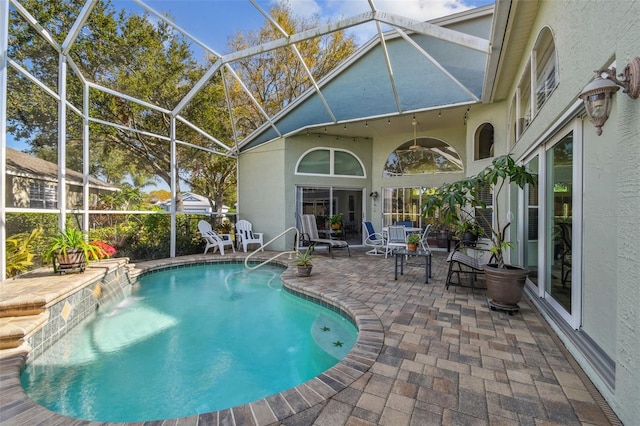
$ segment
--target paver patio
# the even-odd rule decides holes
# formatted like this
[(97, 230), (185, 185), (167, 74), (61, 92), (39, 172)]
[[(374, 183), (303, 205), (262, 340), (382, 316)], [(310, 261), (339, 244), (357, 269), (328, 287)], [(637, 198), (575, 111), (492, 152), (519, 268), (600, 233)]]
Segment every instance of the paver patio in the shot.
[[(320, 295), (328, 299), (341, 298), (353, 301), (365, 315), (381, 324), (383, 342), (367, 368), (352, 375), (358, 379), (351, 380), (348, 366), (333, 371), (317, 383), (331, 383), (337, 391), (323, 398), (313, 384), (280, 394), (249, 406), (154, 424), (170, 425), (223, 424), (344, 425), (604, 425), (621, 424), (546, 323), (525, 299), (520, 303), (521, 311), (512, 315), (489, 310), (484, 291), (461, 288), (443, 289), (447, 265), (445, 252), (434, 252), (432, 277), (429, 284), (424, 284), (424, 267), (405, 267), (405, 274), (394, 280), (394, 258), (364, 255), (364, 249), (354, 249), (350, 258), (346, 252), (337, 252), (334, 259), (319, 253), (315, 256), (312, 276), (296, 278), (293, 267), (282, 274), (285, 283), (295, 289)], [(14, 361), (4, 359), (0, 381), (0, 424), (66, 424), (57, 415), (46, 415), (44, 409), (33, 409), (32, 404), (12, 404), (14, 393), (19, 392)], [(239, 254), (224, 256), (230, 260), (245, 257)], [(278, 415), (281, 421), (272, 422), (278, 411), (289, 415)], [(163, 261), (137, 265), (143, 268)]]

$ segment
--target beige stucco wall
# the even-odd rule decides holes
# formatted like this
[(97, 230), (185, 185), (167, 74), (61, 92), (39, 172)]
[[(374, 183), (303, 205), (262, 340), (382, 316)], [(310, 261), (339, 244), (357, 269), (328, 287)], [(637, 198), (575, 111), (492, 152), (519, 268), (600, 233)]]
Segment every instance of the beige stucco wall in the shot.
[[(238, 159), (238, 219), (244, 219), (252, 222), (254, 232), (263, 232), (265, 243), (273, 238), (286, 229), (287, 217), (285, 198), (286, 170), (285, 171), (284, 139), (280, 139), (243, 153)], [(285, 245), (282, 239), (268, 249), (284, 250)]]
[(595, 133), (594, 128), (585, 116), (583, 123), (583, 147), (584, 151), (583, 196), (583, 276), (582, 280), (583, 294), (583, 329), (612, 359), (616, 359), (616, 327), (617, 269), (616, 265), (617, 225), (617, 215), (615, 207), (617, 200), (616, 188), (617, 176), (617, 163), (616, 152), (602, 140), (603, 136), (609, 141), (617, 140), (617, 130), (614, 125), (606, 129), (606, 133), (599, 137)]
[[(638, 222), (640, 205), (640, 101), (631, 99), (620, 91), (615, 96), (614, 110), (600, 138), (587, 119), (583, 119), (583, 190), (582, 329), (615, 363), (615, 389), (609, 389), (596, 373), (587, 359), (565, 338), (565, 343), (625, 424), (635, 424), (640, 415), (637, 399), (640, 394), (640, 270), (637, 243), (640, 237)], [(513, 148), (513, 155), (518, 158), (542, 140), (541, 135), (558, 124), (560, 117), (571, 108), (580, 92), (593, 76), (593, 70), (608, 65), (615, 60), (620, 71), (633, 56), (640, 56), (640, 2), (633, 0), (618, 1), (613, 8), (609, 2), (585, 2), (581, 0), (541, 1), (540, 9), (525, 52), (530, 52), (538, 34), (547, 25), (554, 35), (559, 62), (560, 82), (554, 93)], [(521, 62), (521, 75), (528, 57)]]

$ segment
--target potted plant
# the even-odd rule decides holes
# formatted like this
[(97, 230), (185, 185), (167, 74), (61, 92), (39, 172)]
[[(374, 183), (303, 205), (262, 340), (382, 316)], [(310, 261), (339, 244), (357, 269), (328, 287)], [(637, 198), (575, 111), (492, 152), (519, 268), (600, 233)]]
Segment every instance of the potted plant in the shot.
[(296, 258), (297, 256), (297, 275), (304, 277), (311, 275), (312, 266), (313, 266), (311, 261), (312, 257), (312, 249), (301, 251), (297, 251)]
[(49, 240), (49, 245), (44, 254), (44, 259), (52, 262), (54, 271), (62, 273), (75, 270), (84, 271), (90, 258), (96, 259), (104, 257), (103, 249), (93, 242), (87, 242), (83, 234), (80, 230), (69, 227), (63, 231), (61, 230)]
[(329, 217), (329, 221), (331, 226), (331, 229), (336, 230), (340, 230), (342, 226), (342, 219), (343, 215), (342, 213), (338, 213)]
[(479, 237), (484, 234), (484, 230), (478, 223), (475, 219), (471, 218), (467, 220), (461, 219), (454, 227), (455, 234), (462, 244), (467, 245), (472, 245), (476, 243)]
[(500, 214), (498, 202), (494, 204), (495, 222), (489, 217), (482, 217), (486, 204), (477, 196), (480, 189), (492, 187), (496, 200), (500, 195), (501, 191), (512, 183), (523, 189), (527, 185), (535, 185), (534, 176), (523, 166), (517, 165), (510, 155), (495, 157), (492, 163), (478, 174), (456, 182), (445, 184), (435, 190), (433, 194), (426, 196), (423, 208), (426, 213), (432, 213), (439, 209), (449, 223), (456, 224), (460, 221), (460, 210), (469, 209), (481, 216), (474, 219), (484, 221), (492, 234), (487, 236), (491, 241), (490, 250), (496, 262), (484, 266), (489, 303), (492, 309), (502, 309), (510, 311), (518, 310), (518, 305), (529, 270), (517, 266), (504, 264), (504, 252), (512, 246), (506, 235), (509, 223), (503, 223), (503, 219)]
[(412, 233), (407, 236), (407, 246), (408, 250), (413, 251), (417, 250), (418, 245), (420, 242), (421, 238), (420, 234)]

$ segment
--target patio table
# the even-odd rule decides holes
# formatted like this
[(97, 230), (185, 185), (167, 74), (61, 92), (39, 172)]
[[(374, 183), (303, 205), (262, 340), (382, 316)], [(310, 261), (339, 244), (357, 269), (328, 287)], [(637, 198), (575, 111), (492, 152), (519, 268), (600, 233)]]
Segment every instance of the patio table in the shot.
[[(403, 275), (404, 269), (405, 257), (414, 256), (418, 258), (424, 258), (425, 274), (425, 283), (429, 283), (429, 278), (431, 275), (431, 267), (432, 255), (430, 250), (413, 250), (402, 249), (394, 251), (395, 258), (394, 273), (394, 279), (397, 280), (398, 276), (398, 260), (400, 260), (400, 274)], [(422, 265), (414, 262), (409, 262), (409, 259), (407, 259), (407, 265), (423, 266)]]

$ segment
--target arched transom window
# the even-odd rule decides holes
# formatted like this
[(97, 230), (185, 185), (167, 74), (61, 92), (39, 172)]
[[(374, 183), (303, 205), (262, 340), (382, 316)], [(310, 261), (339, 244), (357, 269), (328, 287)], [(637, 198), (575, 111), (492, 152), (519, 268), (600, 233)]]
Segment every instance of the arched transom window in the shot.
[(401, 145), (394, 151), (389, 156), (383, 170), (383, 177), (429, 174), (459, 172), (463, 170), (463, 164), (459, 155), (455, 149), (443, 141), (431, 138), (418, 138)]
[(296, 167), (296, 174), (305, 175), (323, 175), (349, 177), (365, 177), (364, 167), (361, 161), (352, 153), (345, 150), (332, 148), (317, 148), (306, 152), (301, 157)]

